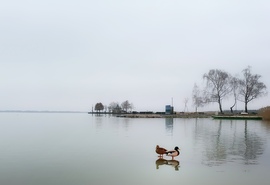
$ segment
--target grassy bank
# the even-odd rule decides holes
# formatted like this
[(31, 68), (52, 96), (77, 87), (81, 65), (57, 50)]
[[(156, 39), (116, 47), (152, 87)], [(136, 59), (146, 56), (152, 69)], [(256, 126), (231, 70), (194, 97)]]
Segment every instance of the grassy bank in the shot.
[(266, 107), (265, 107), (259, 110), (259, 115), (262, 116), (263, 120), (270, 120), (270, 106)]

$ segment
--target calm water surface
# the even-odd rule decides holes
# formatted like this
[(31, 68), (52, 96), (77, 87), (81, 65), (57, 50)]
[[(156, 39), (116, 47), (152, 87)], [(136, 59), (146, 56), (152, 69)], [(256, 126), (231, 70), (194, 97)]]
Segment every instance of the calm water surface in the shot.
[[(22, 113), (0, 113), (0, 185), (106, 185), (115, 184), (138, 185), (160, 184), (169, 183), (195, 185), (204, 184), (213, 185), (219, 184), (255, 185), (253, 184), (268, 185), (270, 180), (270, 123), (259, 121), (238, 121), (203, 119), (137, 119), (119, 118), (107, 116), (99, 116), (84, 114)], [(181, 149), (181, 153), (173, 162), (170, 158), (165, 156), (163, 160), (158, 159), (155, 149), (157, 144), (170, 150), (177, 146)]]

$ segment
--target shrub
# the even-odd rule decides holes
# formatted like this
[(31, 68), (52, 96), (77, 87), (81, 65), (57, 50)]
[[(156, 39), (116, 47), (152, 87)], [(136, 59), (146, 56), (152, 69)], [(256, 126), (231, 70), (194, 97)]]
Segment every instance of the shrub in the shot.
[(262, 116), (263, 120), (270, 120), (270, 106), (266, 106), (268, 107), (261, 108), (259, 111), (259, 115)]

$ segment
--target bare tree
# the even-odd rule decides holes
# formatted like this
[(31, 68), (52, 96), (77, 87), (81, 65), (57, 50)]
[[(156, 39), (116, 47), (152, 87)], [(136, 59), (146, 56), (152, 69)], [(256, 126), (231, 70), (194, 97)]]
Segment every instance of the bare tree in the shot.
[(110, 103), (110, 105), (108, 107), (109, 112), (116, 113), (120, 113), (121, 111), (121, 106), (120, 108), (119, 103), (115, 102), (114, 102)]
[(239, 93), (238, 95), (239, 85), (239, 79), (236, 77), (232, 77), (230, 81), (231, 89), (232, 87), (232, 92), (234, 100), (234, 104), (230, 107), (231, 113), (233, 113), (233, 108), (236, 106), (238, 97)]
[(101, 112), (99, 111), (104, 110), (104, 107), (102, 103), (96, 103), (95, 108), (96, 111)]
[(132, 103), (131, 103), (127, 100), (123, 102), (122, 102), (121, 106), (123, 110), (127, 111), (126, 112), (130, 109), (130, 111), (133, 107)]
[(222, 106), (222, 99), (228, 95), (231, 91), (230, 83), (230, 76), (227, 72), (220, 70), (216, 69), (212, 69), (206, 74), (204, 74), (203, 78), (207, 80), (205, 91), (206, 95), (206, 98), (208, 102), (216, 102), (220, 105), (219, 106), (220, 113), (223, 113)]
[(247, 106), (250, 101), (252, 101), (252, 100), (267, 94), (266, 87), (266, 85), (262, 82), (259, 81), (261, 77), (260, 75), (256, 74), (251, 74), (251, 67), (249, 66), (243, 70), (243, 80), (242, 78), (239, 82), (239, 101), (240, 101), (244, 102), (245, 106), (245, 112), (248, 112)]
[(192, 94), (193, 105), (195, 106), (195, 111), (198, 112), (198, 108), (201, 107), (205, 106), (204, 105), (204, 101), (203, 99), (204, 99), (202, 95), (201, 96), (201, 92), (199, 88), (195, 82), (193, 89)]
[(185, 107), (184, 108), (184, 112), (188, 112), (188, 106), (187, 105), (189, 100), (190, 99), (186, 98), (184, 100)]

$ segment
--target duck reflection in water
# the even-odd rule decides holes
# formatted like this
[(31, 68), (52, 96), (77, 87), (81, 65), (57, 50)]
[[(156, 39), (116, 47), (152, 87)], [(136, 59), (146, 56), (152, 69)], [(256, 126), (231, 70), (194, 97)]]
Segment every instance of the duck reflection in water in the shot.
[(178, 171), (180, 166), (180, 162), (177, 160), (168, 160), (160, 158), (156, 160), (156, 169), (160, 169), (158, 168), (162, 165), (166, 165), (171, 166), (175, 168), (175, 171)]

